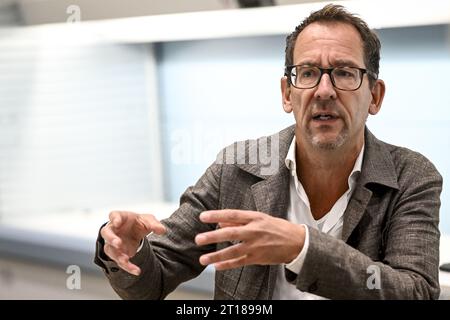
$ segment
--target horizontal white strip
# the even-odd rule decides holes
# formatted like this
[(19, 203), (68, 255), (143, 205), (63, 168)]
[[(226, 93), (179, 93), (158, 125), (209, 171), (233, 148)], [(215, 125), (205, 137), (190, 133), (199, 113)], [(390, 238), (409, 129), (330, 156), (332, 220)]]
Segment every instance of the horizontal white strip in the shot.
[[(21, 42), (48, 41), (57, 41), (71, 44), (88, 43), (106, 41), (131, 43), (154, 42), (233, 37), (287, 34), (291, 32), (299, 22), (313, 11), (323, 7), (327, 1), (293, 5), (289, 5), (246, 9), (237, 9), (183, 13), (107, 20), (82, 22), (76, 25), (70, 24), (55, 24), (16, 28), (4, 28), (0, 30), (0, 35), (3, 41), (16, 38), (14, 36), (19, 34), (23, 35)], [(377, 0), (349, 0), (332, 2), (344, 5), (349, 11), (357, 14), (367, 21), (371, 28), (384, 28), (442, 24), (450, 24), (450, 1), (434, 0)]]

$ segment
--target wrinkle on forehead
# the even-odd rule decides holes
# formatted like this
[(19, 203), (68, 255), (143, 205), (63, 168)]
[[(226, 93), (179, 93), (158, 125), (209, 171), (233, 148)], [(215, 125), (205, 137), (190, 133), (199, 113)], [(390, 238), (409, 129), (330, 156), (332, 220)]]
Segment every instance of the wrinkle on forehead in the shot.
[(349, 62), (348, 64), (361, 67), (364, 67), (364, 51), (361, 37), (356, 28), (349, 24), (336, 22), (328, 23), (313, 23), (305, 28), (299, 35), (296, 42), (293, 54), (294, 64), (303, 64), (307, 62), (315, 64), (319, 64), (323, 67), (329, 67), (338, 64), (342, 65), (341, 60)]

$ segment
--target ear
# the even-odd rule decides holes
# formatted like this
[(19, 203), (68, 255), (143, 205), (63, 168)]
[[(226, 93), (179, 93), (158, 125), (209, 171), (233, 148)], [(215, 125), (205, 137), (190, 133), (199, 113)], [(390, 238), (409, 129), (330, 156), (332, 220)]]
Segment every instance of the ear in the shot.
[(291, 88), (288, 82), (288, 80), (286, 76), (283, 76), (281, 79), (281, 84), (282, 100), (283, 108), (286, 113), (289, 113), (293, 111), (293, 110), (290, 98)]
[(383, 80), (376, 80), (376, 82), (371, 90), (372, 99), (371, 103), (369, 107), (369, 112), (372, 116), (373, 115), (377, 114), (381, 108), (382, 103), (385, 93), (385, 85)]

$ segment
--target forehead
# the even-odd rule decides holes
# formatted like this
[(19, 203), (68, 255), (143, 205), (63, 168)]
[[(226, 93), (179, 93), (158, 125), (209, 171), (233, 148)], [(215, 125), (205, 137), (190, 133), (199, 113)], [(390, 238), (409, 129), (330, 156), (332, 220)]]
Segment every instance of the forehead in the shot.
[(300, 64), (306, 61), (322, 65), (324, 67), (333, 65), (338, 61), (348, 61), (359, 66), (364, 66), (364, 60), (362, 39), (356, 28), (349, 24), (338, 22), (316, 22), (307, 26), (298, 36), (295, 45), (293, 55), (294, 64)]

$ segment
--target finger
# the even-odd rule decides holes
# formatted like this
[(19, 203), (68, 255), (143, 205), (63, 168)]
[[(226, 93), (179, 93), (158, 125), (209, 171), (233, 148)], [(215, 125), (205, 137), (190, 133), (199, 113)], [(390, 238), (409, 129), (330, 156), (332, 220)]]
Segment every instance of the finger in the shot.
[(142, 214), (138, 216), (138, 220), (141, 224), (146, 231), (147, 229), (147, 233), (153, 232), (159, 235), (162, 235), (166, 233), (166, 227), (152, 215), (150, 214)]
[(121, 268), (127, 272), (136, 276), (139, 276), (141, 272), (140, 268), (129, 261), (129, 257), (125, 255), (122, 255), (119, 259), (120, 264), (119, 262), (118, 264)]
[(225, 261), (214, 264), (215, 269), (218, 271), (237, 268), (247, 265), (251, 264), (250, 260), (247, 255), (238, 258)]
[(128, 255), (122, 253), (117, 249), (107, 244), (103, 247), (105, 252), (113, 261), (115, 261), (120, 268), (129, 273), (137, 276), (139, 275), (141, 271), (139, 267), (131, 263), (129, 259), (130, 259)]
[(109, 219), (111, 223), (114, 228), (120, 228), (120, 227), (125, 221), (128, 214), (128, 212), (120, 211), (112, 211), (109, 215)]
[(237, 244), (215, 252), (207, 254), (201, 256), (199, 260), (202, 265), (208, 265), (213, 263), (222, 262), (228, 260), (235, 259), (246, 255), (248, 249), (246, 245), (242, 243)]
[(119, 258), (119, 257), (122, 253), (117, 249), (112, 246), (109, 244), (105, 244), (103, 248), (103, 250), (107, 256), (111, 259), (116, 262), (118, 262)]
[(238, 227), (230, 227), (207, 232), (199, 234), (195, 237), (195, 241), (197, 245), (205, 245), (213, 243), (218, 243), (228, 241), (238, 240), (240, 241), (244, 240), (245, 234), (245, 229), (240, 226)]
[(112, 229), (110, 224), (105, 225), (100, 231), (100, 234), (103, 239), (104, 239), (105, 243), (107, 243), (117, 248), (119, 248), (122, 243), (121, 239), (116, 235)]
[(114, 261), (121, 266), (126, 265), (129, 260), (129, 256), (124, 252), (121, 250), (114, 247), (109, 244), (105, 244), (104, 248), (104, 252)]
[(227, 223), (242, 224), (246, 224), (258, 217), (263, 213), (251, 211), (237, 210), (233, 210), (227, 209), (225, 210), (219, 210), (205, 211), (200, 214), (200, 220), (205, 223), (220, 223), (224, 222)]

